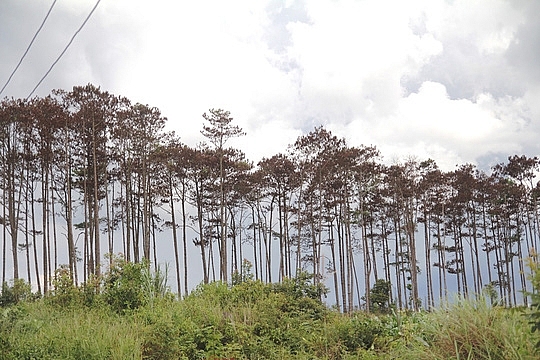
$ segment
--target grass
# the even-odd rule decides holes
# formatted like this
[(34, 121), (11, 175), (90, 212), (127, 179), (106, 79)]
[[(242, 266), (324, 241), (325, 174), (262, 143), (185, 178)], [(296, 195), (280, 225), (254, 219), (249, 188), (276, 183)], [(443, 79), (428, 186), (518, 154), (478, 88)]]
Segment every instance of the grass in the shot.
[[(270, 359), (491, 359), (539, 359), (534, 346), (538, 339), (538, 333), (533, 333), (523, 311), (490, 306), (485, 300), (458, 300), (431, 312), (379, 314), (368, 314), (361, 312), (345, 315), (329, 309), (296, 287), (275, 287), (254, 281), (247, 281), (232, 287), (225, 284), (217, 283), (201, 286), (189, 296), (179, 301), (170, 296), (158, 297), (137, 308), (119, 311), (117, 302), (100, 301), (99, 296), (89, 305), (84, 305), (77, 292), (61, 293), (60, 302), (51, 297), (34, 301), (24, 301), (9, 307), (0, 307), (0, 359)], [(120, 287), (114, 290), (122, 299), (131, 294)]]
[(111, 312), (97, 309), (64, 310), (53, 307), (40, 300), (38, 303), (21, 304), (13, 308), (4, 309), (2, 320), (2, 347), (0, 351), (0, 358), (5, 359), (140, 359), (142, 339), (140, 335), (140, 329), (128, 318), (118, 316)]
[(513, 309), (506, 309), (502, 307), (492, 307), (484, 300), (459, 300), (454, 303), (437, 309), (431, 313), (423, 315), (424, 319), (411, 341), (404, 343), (394, 349), (394, 355), (404, 359), (480, 359), (499, 360), (522, 359), (537, 359), (539, 354), (535, 352), (535, 338), (531, 332), (523, 312)]

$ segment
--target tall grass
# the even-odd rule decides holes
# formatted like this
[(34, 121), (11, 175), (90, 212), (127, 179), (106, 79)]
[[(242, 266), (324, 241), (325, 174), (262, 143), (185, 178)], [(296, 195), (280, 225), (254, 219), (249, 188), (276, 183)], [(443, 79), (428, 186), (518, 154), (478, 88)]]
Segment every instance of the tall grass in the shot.
[(531, 333), (527, 318), (521, 311), (492, 306), (488, 300), (458, 300), (431, 312), (379, 314), (354, 313), (345, 315), (327, 308), (317, 299), (318, 294), (307, 284), (289, 282), (281, 286), (275, 286), (252, 280), (243, 281), (233, 286), (221, 283), (202, 285), (182, 300), (175, 300), (166, 289), (166, 271), (152, 274), (146, 266), (125, 266), (121, 263), (108, 285), (94, 295), (93, 301), (85, 301), (84, 291), (78, 289), (69, 282), (58, 283), (54, 293), (35, 302), (26, 301), (7, 307), (0, 307), (0, 359), (202, 359), (217, 358), (252, 359), (460, 359), (535, 359), (535, 333)]
[(417, 359), (456, 359), (460, 360), (469, 359), (509, 360), (514, 359), (538, 359), (534, 346), (534, 340), (523, 314), (518, 310), (489, 305), (487, 300), (458, 299), (455, 303), (441, 307), (426, 315), (423, 328), (421, 329), (422, 341), (413, 341), (395, 349), (395, 354), (402, 358)]
[(3, 345), (0, 351), (0, 358), (5, 359), (141, 359), (142, 329), (127, 318), (119, 316), (108, 310), (98, 309), (71, 310), (65, 311), (48, 305), (42, 301), (30, 304), (23, 304), (7, 311), (15, 314), (3, 313), (4, 317), (11, 316), (9, 328), (3, 327), (1, 334)]

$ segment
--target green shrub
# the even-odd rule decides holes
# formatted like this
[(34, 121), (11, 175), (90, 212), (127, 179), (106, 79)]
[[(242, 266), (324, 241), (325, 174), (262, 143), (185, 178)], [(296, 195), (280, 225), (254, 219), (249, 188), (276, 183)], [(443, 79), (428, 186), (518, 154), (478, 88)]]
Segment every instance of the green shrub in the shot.
[(271, 286), (274, 293), (282, 294), (286, 297), (287, 301), (283, 303), (281, 310), (286, 313), (290, 313), (307, 315), (314, 319), (322, 319), (327, 311), (326, 306), (322, 303), (321, 298), (327, 294), (328, 290), (322, 283), (313, 284), (313, 275), (305, 272), (300, 272), (295, 278), (286, 278), (280, 283), (276, 283)]
[(22, 279), (16, 279), (11, 281), (11, 286), (6, 281), (2, 285), (2, 290), (0, 296), (0, 307), (14, 305), (22, 301), (28, 301), (37, 298), (31, 291), (31, 285)]
[(79, 288), (75, 286), (69, 269), (65, 266), (62, 266), (55, 271), (55, 275), (53, 281), (53, 289), (48, 297), (46, 298), (49, 303), (63, 308), (81, 306), (83, 303), (83, 297)]
[(321, 301), (320, 300), (327, 294), (328, 290), (323, 283), (319, 282), (315, 284), (313, 282), (314, 275), (301, 271), (296, 277), (290, 278), (286, 278), (280, 283), (273, 284), (273, 290), (276, 292), (283, 293), (287, 296), (294, 299), (308, 298)]
[[(529, 321), (531, 327), (532, 333), (540, 331), (540, 266), (538, 262), (538, 255), (534, 253), (528, 261), (528, 265), (531, 271), (529, 278), (531, 282), (533, 287), (533, 291), (528, 294), (531, 298), (532, 302), (529, 314), (528, 313)], [(536, 343), (537, 349), (540, 349), (540, 339)]]
[(390, 313), (390, 306), (389, 302), (390, 296), (391, 283), (383, 279), (377, 279), (374, 285), (370, 290), (370, 309), (375, 312), (384, 313)]
[[(188, 351), (190, 358), (217, 356), (222, 357), (265, 359), (300, 358), (308, 357), (313, 332), (320, 332), (322, 322), (328, 311), (319, 298), (323, 293), (323, 287), (312, 285), (310, 275), (303, 274), (298, 278), (285, 280), (282, 284), (265, 284), (247, 277), (240, 279), (233, 285), (217, 282), (199, 285), (181, 304), (183, 316), (178, 316), (176, 321), (183, 323), (182, 330), (173, 331), (182, 341), (181, 347)], [(167, 330), (153, 333), (171, 334), (171, 321), (163, 324)]]
[[(156, 272), (152, 273), (150, 269), (150, 263), (146, 260), (139, 263), (135, 263), (127, 261), (120, 255), (116, 256), (112, 256), (111, 263), (107, 271), (103, 276), (102, 284), (103, 282), (102, 296), (107, 304), (116, 312), (121, 313), (129, 310), (133, 310), (146, 305), (152, 306), (155, 300), (169, 296), (173, 297), (167, 286), (167, 271), (161, 271), (160, 267)], [(88, 293), (91, 296), (95, 297), (99, 291), (99, 286), (94, 287), (90, 286)], [(94, 288), (97, 292), (93, 292)]]
[(146, 263), (134, 263), (126, 261), (122, 256), (113, 258), (110, 266), (103, 279), (103, 295), (106, 303), (110, 305), (113, 310), (119, 313), (132, 309), (136, 309), (145, 304), (143, 292), (143, 275), (144, 268), (149, 265)]
[(370, 349), (373, 345), (377, 336), (379, 336), (384, 333), (384, 324), (377, 316), (373, 316), (362, 312), (355, 312), (350, 318), (342, 320), (337, 327), (337, 332), (339, 341), (348, 352), (354, 352), (360, 349)]

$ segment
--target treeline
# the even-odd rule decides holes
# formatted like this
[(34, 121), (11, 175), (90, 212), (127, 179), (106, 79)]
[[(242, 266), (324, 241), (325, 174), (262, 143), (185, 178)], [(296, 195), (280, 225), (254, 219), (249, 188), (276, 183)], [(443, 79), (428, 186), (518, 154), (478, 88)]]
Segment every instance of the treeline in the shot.
[[(26, 100), (5, 99), (0, 103), (1, 171), (2, 281), (6, 283), (8, 258), (14, 279), (24, 279), (36, 285), (39, 293), (49, 293), (57, 269), (67, 270), (75, 284), (100, 276), (105, 254), (123, 253), (127, 261), (138, 263), (146, 259), (157, 265), (160, 246), (172, 245), (177, 292), (188, 294), (190, 277), (200, 276), (205, 283), (215, 280), (229, 282), (251, 268), (254, 278), (270, 283), (297, 276), (301, 270), (313, 273), (314, 284), (329, 283), (337, 308), (347, 313), (360, 304), (368, 311), (374, 305), (369, 290), (376, 284), (387, 285), (389, 301), (404, 309), (430, 308), (456, 291), (466, 297), (484, 292), (510, 306), (528, 302), (522, 291), (528, 288), (523, 260), (538, 247), (538, 198), (540, 187), (534, 180), (540, 164), (537, 157), (512, 156), (486, 173), (468, 163), (446, 173), (432, 160), (420, 161), (413, 159), (387, 166), (374, 146), (351, 147), (321, 126), (300, 137), (282, 153), (260, 161), (256, 166), (238, 149), (227, 147), (231, 138), (245, 135), (226, 110), (212, 109), (203, 115), (202, 132), (207, 141), (194, 148), (183, 144), (177, 134), (165, 131), (166, 120), (158, 110), (103, 91), (91, 84), (68, 91), (54, 91), (49, 97)], [(189, 255), (196, 246), (198, 258)]]

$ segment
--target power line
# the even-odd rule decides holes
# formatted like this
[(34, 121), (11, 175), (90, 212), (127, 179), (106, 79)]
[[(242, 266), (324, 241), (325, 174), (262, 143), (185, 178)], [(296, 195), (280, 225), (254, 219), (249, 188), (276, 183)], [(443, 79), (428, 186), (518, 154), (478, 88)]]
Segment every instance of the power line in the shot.
[(82, 24), (73, 35), (68, 43), (60, 54), (37, 84), (26, 98), (28, 100), (49, 74), (68, 49), (69, 47), (72, 43), (75, 38), (85, 25), (94, 12), (101, 1), (102, 0), (98, 0), (86, 18)]
[(35, 40), (37, 36), (43, 27), (51, 12), (57, 0), (54, 0), (49, 9), (46, 15), (38, 29), (34, 35), (30, 43), (26, 49), (26, 50), (20, 59), (14, 70), (12, 72), (8, 79), (0, 91), (0, 95), (1, 95), (20, 66), (23, 60), (29, 51)]

